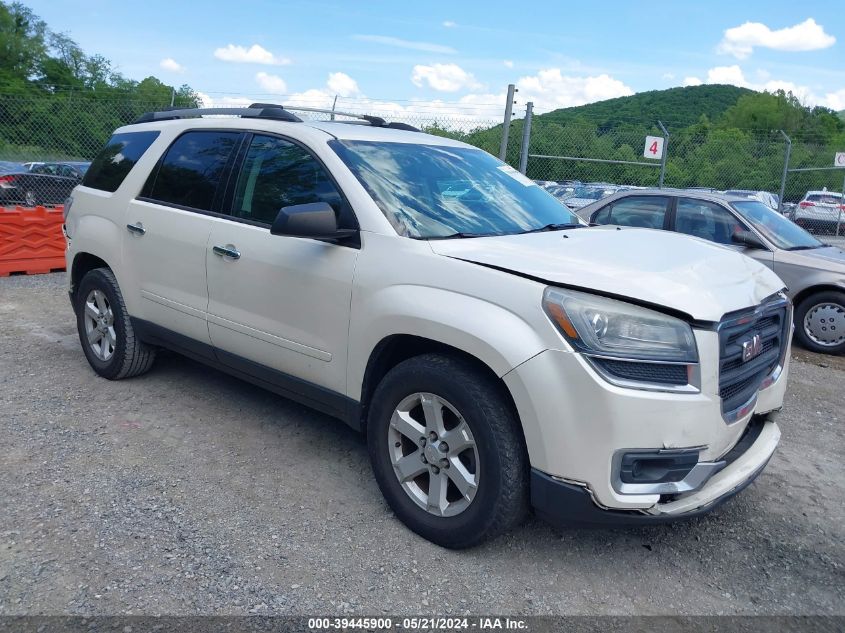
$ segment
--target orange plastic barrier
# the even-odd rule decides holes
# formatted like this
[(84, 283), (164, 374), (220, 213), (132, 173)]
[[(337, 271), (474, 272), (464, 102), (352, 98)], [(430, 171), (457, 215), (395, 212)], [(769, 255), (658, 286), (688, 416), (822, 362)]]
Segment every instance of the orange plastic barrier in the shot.
[(34, 208), (16, 207), (12, 209), (0, 207), (0, 276), (7, 276), (13, 273), (37, 274), (65, 269), (65, 241), (61, 228), (63, 221), (63, 207), (49, 208), (39, 206)]

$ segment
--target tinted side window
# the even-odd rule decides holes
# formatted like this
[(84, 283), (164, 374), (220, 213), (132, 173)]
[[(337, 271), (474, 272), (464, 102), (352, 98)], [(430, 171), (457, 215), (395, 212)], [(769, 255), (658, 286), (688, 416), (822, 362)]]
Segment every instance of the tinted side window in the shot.
[(674, 230), (690, 235), (723, 244), (732, 244), (733, 234), (746, 229), (729, 211), (716, 204), (700, 200), (683, 198), (678, 200)]
[(349, 225), (344, 221), (344, 200), (323, 167), (308, 151), (297, 145), (275, 137), (254, 135), (245, 157), (235, 190), (231, 215), (241, 218), (272, 225), (281, 207), (318, 202), (326, 202), (332, 206), (339, 218), (340, 226)]
[(105, 147), (96, 157), (86, 173), (82, 185), (109, 192), (113, 192), (117, 190), (132, 168), (159, 135), (158, 131), (145, 131), (116, 134), (110, 138)]
[(227, 163), (241, 136), (239, 132), (199, 131), (185, 133), (174, 142), (167, 151), (156, 174), (151, 175), (152, 183), (148, 182), (144, 189), (145, 196), (158, 201), (203, 210), (211, 210), (219, 183)]
[(669, 201), (667, 197), (653, 196), (632, 196), (620, 200), (612, 204), (609, 218), (606, 223), (626, 226), (658, 229), (662, 229), (664, 225), (664, 220)]
[(608, 224), (609, 222), (611, 208), (609, 204), (603, 208), (595, 213), (591, 221), (596, 224)]

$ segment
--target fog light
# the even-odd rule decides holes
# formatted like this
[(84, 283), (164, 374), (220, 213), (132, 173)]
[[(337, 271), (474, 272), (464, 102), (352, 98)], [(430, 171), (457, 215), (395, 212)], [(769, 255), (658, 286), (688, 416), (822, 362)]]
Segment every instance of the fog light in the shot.
[(620, 478), (623, 483), (654, 483), (677, 482), (683, 480), (696, 465), (699, 457), (699, 450), (693, 449), (666, 453), (658, 451), (639, 451), (625, 453), (622, 457), (620, 467)]

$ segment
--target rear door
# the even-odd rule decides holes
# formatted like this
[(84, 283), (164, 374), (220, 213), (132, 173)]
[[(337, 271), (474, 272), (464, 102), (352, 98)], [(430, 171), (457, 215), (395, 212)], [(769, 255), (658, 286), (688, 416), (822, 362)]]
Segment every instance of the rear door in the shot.
[(211, 353), (207, 322), (206, 251), (214, 214), (220, 208), (222, 192), (239, 144), (243, 136), (241, 132), (222, 130), (195, 130), (186, 132), (176, 138), (152, 172), (139, 197), (131, 201), (127, 209), (124, 254), (128, 274), (136, 276), (134, 286), (140, 294), (136, 317), (167, 330), (204, 344), (206, 351)]
[(256, 133), (245, 141), (246, 150), (227, 202), (230, 217), (214, 219), (206, 252), (209, 298), (208, 314), (210, 334), (219, 359), (241, 371), (282, 385), (290, 375), (309, 384), (286, 382), (307, 397), (313, 386), (340, 393), (345, 391), (349, 317), (354, 269), (359, 250), (355, 245), (342, 245), (305, 238), (270, 235), (270, 227), (281, 207), (324, 201), (334, 207), (341, 228), (358, 228), (350, 206), (320, 161), (305, 147), (284, 138)]
[(668, 211), (670, 203), (670, 198), (666, 196), (626, 196), (610, 203), (593, 215), (593, 222), (597, 224), (609, 224), (644, 228), (661, 229), (667, 228)]

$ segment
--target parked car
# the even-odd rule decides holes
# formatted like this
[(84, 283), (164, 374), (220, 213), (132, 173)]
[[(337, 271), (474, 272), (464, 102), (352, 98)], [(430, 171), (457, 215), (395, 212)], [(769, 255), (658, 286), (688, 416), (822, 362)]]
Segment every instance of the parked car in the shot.
[(786, 386), (791, 315), (781, 280), (769, 269), (737, 252), (672, 233), (588, 228), (548, 193), (508, 165), (470, 145), (368, 118), (369, 126), (300, 119), (280, 106), (257, 104), (250, 108), (154, 112), (115, 132), (66, 207), (68, 287), (84, 355), (95, 372), (106, 379), (128, 378), (150, 370), (158, 347), (167, 347), (338, 417), (365, 434), (374, 475), (391, 508), (412, 530), (445, 547), (469, 547), (519, 523), (530, 506), (551, 522), (646, 524), (703, 514), (744, 488), (767, 464), (780, 438), (773, 412), (781, 408)]
[(845, 207), (841, 193), (824, 190), (820, 191), (808, 191), (799, 203), (793, 214), (793, 221), (800, 226), (814, 232), (826, 232), (835, 233), (838, 225), (841, 232), (845, 226)]
[(734, 189), (724, 191), (725, 195), (739, 197), (749, 199), (755, 199), (765, 204), (769, 207), (777, 211), (779, 207), (779, 196), (766, 191)]
[(90, 163), (76, 162), (68, 163), (43, 163), (34, 165), (30, 171), (22, 170), (0, 175), (0, 204), (22, 204), (28, 206), (62, 204), (67, 199), (74, 187), (80, 183)]
[(0, 174), (15, 172), (22, 171), (22, 164), (10, 161), (0, 161)]
[(723, 194), (678, 190), (654, 190), (621, 193), (583, 210), (592, 223), (632, 226), (681, 232), (739, 250), (771, 269), (782, 278), (795, 305), (796, 337), (803, 347), (821, 353), (845, 353), (845, 251), (838, 247), (825, 244), (783, 216), (757, 200)]
[(587, 205), (591, 204), (608, 196), (619, 190), (619, 187), (615, 185), (584, 185), (575, 187), (572, 193), (563, 199), (564, 204), (571, 210), (576, 211)]

